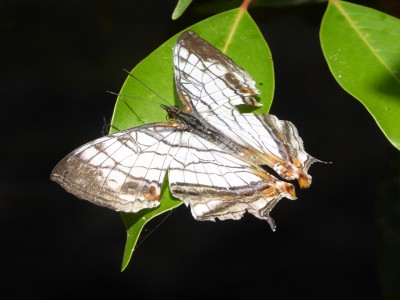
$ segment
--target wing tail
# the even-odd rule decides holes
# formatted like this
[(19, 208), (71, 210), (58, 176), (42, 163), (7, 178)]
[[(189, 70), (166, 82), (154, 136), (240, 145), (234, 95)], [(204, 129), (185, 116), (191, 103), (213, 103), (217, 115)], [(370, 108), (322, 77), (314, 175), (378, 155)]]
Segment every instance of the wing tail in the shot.
[(283, 197), (296, 200), (294, 185), (279, 180), (265, 171), (260, 167), (244, 161), (223, 151), (216, 145), (202, 138), (187, 134), (182, 137), (180, 150), (176, 154), (170, 165), (169, 172), (169, 184), (173, 196), (181, 200), (191, 207), (192, 214), (196, 220), (235, 219), (240, 219), (246, 211), (261, 219), (267, 220), (274, 229), (273, 222), (269, 213), (278, 201)]

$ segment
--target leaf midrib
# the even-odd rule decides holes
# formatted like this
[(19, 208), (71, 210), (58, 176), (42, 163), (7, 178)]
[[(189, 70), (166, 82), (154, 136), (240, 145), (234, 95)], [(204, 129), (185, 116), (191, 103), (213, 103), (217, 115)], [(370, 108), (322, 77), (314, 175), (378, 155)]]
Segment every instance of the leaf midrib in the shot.
[(332, 4), (336, 6), (343, 16), (354, 30), (359, 37), (371, 51), (371, 52), (378, 60), (387, 70), (400, 86), (400, 78), (396, 76), (396, 72), (392, 70), (382, 57), (378, 53), (366, 38), (365, 36), (357, 26), (350, 16), (346, 11), (340, 4), (338, 0), (332, 0)]

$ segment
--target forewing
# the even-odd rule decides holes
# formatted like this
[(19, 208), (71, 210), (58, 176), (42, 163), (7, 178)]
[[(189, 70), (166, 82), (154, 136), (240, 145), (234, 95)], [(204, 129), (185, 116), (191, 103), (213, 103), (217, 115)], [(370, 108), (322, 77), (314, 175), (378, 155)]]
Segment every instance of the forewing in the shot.
[(275, 170), (279, 175), (288, 180), (297, 179), (301, 187), (306, 188), (311, 184), (311, 177), (307, 173), (309, 166), (317, 160), (309, 155), (304, 150), (303, 143), (297, 132), (296, 128), (290, 121), (282, 121), (271, 115), (240, 114), (235, 106), (241, 104), (259, 105), (253, 97), (259, 94), (251, 77), (228, 57), (191, 31), (182, 34), (175, 47), (174, 59), (176, 84), (183, 103), (190, 110), (194, 110), (203, 117), (205, 121), (228, 137), (241, 148), (248, 160), (259, 165), (267, 165)]
[(169, 171), (169, 183), (172, 194), (190, 206), (194, 218), (198, 220), (233, 219), (240, 219), (246, 211), (261, 219), (267, 220), (274, 229), (273, 222), (269, 215), (270, 211), (282, 197), (295, 199), (294, 187), (290, 183), (282, 182), (269, 174), (259, 167), (239, 159), (227, 153), (216, 145), (200, 137), (184, 131), (181, 137), (180, 147), (170, 164)]
[(226, 113), (235, 108), (236, 105), (243, 104), (247, 104), (257, 106), (262, 106), (253, 98), (260, 93), (256, 88), (254, 80), (243, 69), (238, 66), (229, 58), (207, 42), (200, 38), (197, 34), (192, 31), (186, 31), (177, 40), (174, 51), (175, 81), (179, 95), (187, 111), (199, 111), (203, 115), (209, 113), (213, 114)]
[(179, 144), (179, 134), (173, 126), (163, 123), (157, 123), (137, 127), (111, 135), (100, 138), (77, 149), (64, 158), (52, 171), (51, 179), (57, 182), (69, 192), (80, 198), (87, 200), (101, 206), (107, 207), (117, 211), (136, 212), (142, 209), (155, 207), (159, 205), (161, 188), (166, 170), (176, 151)]

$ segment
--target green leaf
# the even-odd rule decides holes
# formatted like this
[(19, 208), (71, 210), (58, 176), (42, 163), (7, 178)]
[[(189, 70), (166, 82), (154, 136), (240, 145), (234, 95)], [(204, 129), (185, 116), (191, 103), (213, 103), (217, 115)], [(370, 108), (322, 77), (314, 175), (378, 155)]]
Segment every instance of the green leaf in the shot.
[(173, 209), (177, 207), (183, 203), (182, 201), (172, 198), (170, 194), (165, 192), (167, 185), (165, 179), (162, 191), (162, 195), (160, 204), (157, 208), (151, 209), (145, 209), (138, 212), (134, 214), (130, 213), (121, 213), (122, 218), (127, 230), (127, 237), (121, 270), (123, 271), (128, 265), (142, 230), (146, 223), (157, 216)]
[[(193, 5), (193, 9), (192, 11), (203, 14), (207, 14), (219, 12), (236, 7), (240, 6), (244, 1), (242, 0), (212, 0), (214, 1), (201, 2), (197, 2)], [(251, 0), (251, 6), (254, 10), (258, 8), (269, 7), (285, 7), (316, 4), (323, 2), (327, 2), (329, 0)]]
[(395, 18), (381, 12), (372, 9), (342, 1), (330, 1), (322, 23), (320, 35), (322, 48), (330, 69), (334, 77), (343, 89), (361, 102), (373, 117), (384, 134), (396, 148), (400, 150), (400, 21)]
[(179, 18), (184, 12), (188, 7), (192, 1), (193, 0), (179, 0), (177, 5), (174, 10), (172, 15), (172, 19), (175, 20)]
[[(168, 102), (170, 106), (175, 104), (177, 100), (173, 74), (173, 49), (176, 39), (181, 34), (177, 34), (162, 45), (136, 66), (131, 72), (140, 82), (131, 76), (127, 78), (121, 90), (116, 104), (112, 121), (112, 132), (125, 129), (147, 123), (159, 121), (166, 121), (165, 111), (156, 103), (147, 101)], [(267, 113), (272, 103), (274, 88), (273, 65), (270, 51), (262, 35), (254, 22), (246, 11), (242, 9), (236, 9), (215, 16), (205, 20), (187, 29), (193, 30), (203, 38), (224, 52), (240, 66), (247, 70), (257, 83), (257, 87), (261, 92), (260, 101), (264, 106), (256, 111), (262, 113)], [(123, 219), (127, 228), (127, 240), (124, 255), (122, 269), (126, 268), (133, 252), (139, 235), (144, 225), (154, 217), (179, 205), (181, 201), (172, 199), (166, 183), (164, 188), (160, 207), (143, 211), (136, 214), (123, 214)]]

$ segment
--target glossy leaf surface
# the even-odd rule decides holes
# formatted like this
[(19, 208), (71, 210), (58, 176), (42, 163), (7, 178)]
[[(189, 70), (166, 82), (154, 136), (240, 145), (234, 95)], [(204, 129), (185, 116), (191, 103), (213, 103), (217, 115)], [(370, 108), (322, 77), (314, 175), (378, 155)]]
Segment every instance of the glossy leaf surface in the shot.
[(342, 1), (330, 1), (323, 20), (320, 34), (322, 48), (330, 69), (334, 77), (341, 86), (345, 90), (361, 102), (373, 117), (384, 134), (396, 148), (400, 150), (400, 20), (378, 11), (362, 6)]

